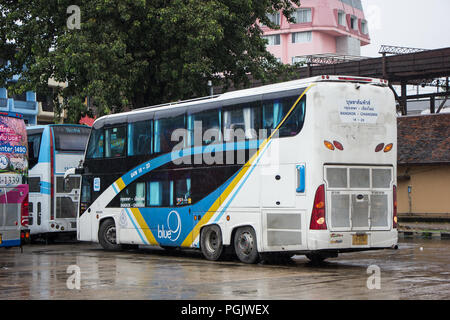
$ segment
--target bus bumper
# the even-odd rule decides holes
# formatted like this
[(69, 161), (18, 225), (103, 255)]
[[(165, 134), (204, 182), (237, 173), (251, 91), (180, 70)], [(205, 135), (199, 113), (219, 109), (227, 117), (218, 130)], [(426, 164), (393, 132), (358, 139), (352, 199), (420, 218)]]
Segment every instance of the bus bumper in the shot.
[(350, 251), (361, 251), (374, 249), (395, 248), (398, 242), (398, 232), (396, 228), (392, 230), (384, 231), (348, 231), (344, 232), (324, 230), (310, 230), (308, 237), (308, 250), (314, 251), (319, 250), (337, 250), (341, 252)]

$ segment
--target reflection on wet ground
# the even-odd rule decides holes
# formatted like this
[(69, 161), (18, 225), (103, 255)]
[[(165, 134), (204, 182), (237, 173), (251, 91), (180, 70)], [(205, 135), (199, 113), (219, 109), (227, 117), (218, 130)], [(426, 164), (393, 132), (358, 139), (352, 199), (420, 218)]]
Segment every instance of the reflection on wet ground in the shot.
[[(28, 245), (21, 254), (18, 248), (0, 250), (0, 299), (450, 299), (450, 241), (418, 239), (412, 239), (399, 242), (399, 250), (385, 250), (343, 254), (319, 266), (310, 264), (304, 256), (295, 256), (288, 262), (277, 262), (246, 265), (234, 260), (215, 262), (204, 260), (198, 251), (178, 251), (170, 252), (157, 248), (146, 248), (134, 251), (105, 252), (97, 244), (69, 243), (49, 245)], [(71, 265), (79, 266), (81, 273), (80, 290), (67, 288), (67, 281), (73, 279), (66, 269)], [(368, 271), (368, 267), (373, 265), (380, 267), (380, 289), (368, 289), (367, 284), (373, 274)]]

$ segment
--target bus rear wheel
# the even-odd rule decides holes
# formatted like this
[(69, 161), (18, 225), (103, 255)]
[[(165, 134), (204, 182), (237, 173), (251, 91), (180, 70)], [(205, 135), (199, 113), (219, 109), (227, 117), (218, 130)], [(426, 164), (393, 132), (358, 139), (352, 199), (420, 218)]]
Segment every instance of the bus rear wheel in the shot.
[(222, 239), (221, 228), (217, 225), (210, 225), (203, 228), (201, 232), (201, 250), (204, 257), (209, 260), (216, 261), (222, 258), (224, 250)]
[(114, 220), (110, 219), (106, 219), (108, 220), (103, 221), (100, 226), (98, 236), (99, 242), (104, 249), (110, 251), (117, 250), (121, 250), (121, 245), (117, 244), (116, 235), (116, 228)]
[(238, 229), (237, 228), (234, 238), (234, 246), (235, 252), (240, 261), (244, 263), (251, 264), (258, 262), (259, 258), (259, 254), (257, 248), (257, 240), (255, 232), (252, 227), (243, 227)]

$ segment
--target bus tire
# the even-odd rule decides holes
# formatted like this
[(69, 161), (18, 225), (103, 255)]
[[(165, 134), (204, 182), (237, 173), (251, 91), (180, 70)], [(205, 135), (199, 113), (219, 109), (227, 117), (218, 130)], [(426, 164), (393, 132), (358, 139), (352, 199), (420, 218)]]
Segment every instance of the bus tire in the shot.
[(116, 228), (115, 223), (113, 219), (107, 219), (102, 222), (99, 229), (98, 236), (99, 242), (104, 249), (110, 251), (120, 250), (121, 249), (121, 245), (117, 244), (116, 237)]
[(234, 246), (235, 252), (240, 261), (244, 263), (251, 264), (257, 263), (260, 257), (257, 248), (257, 240), (255, 231), (252, 227), (246, 226), (248, 227), (242, 227), (236, 230), (234, 238)]
[(216, 261), (222, 258), (224, 252), (224, 248), (222, 240), (221, 228), (217, 225), (210, 225), (203, 228), (201, 232), (200, 243), (201, 241), (201, 249), (203, 256), (207, 259), (212, 261)]

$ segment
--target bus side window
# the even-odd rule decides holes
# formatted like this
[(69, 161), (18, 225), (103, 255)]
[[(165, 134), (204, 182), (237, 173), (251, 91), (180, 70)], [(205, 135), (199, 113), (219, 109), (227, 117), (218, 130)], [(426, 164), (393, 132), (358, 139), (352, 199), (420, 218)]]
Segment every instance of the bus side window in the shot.
[(80, 202), (87, 203), (91, 204), (91, 189), (92, 177), (91, 177), (86, 176), (82, 178), (82, 184), (81, 197)]
[(107, 158), (116, 157), (120, 157), (125, 156), (126, 146), (126, 133), (127, 129), (124, 125), (120, 127), (116, 127), (110, 128), (105, 129), (105, 157)]
[(131, 184), (121, 191), (119, 195), (120, 203), (120, 208), (136, 208), (145, 206), (145, 182), (136, 182)]
[(141, 155), (153, 154), (152, 145), (152, 137), (153, 123), (152, 119), (147, 121), (142, 121), (128, 124), (128, 156)]
[(260, 119), (260, 113), (257, 103), (252, 103), (250, 104), (243, 104), (224, 108), (223, 126), (224, 138), (226, 142), (237, 140), (238, 141), (246, 139), (250, 140), (258, 138), (258, 134)]
[(147, 206), (152, 207), (156, 207), (173, 206), (173, 182), (165, 179), (161, 179), (159, 180), (152, 180), (147, 182)]
[(29, 192), (33, 192), (40, 193), (40, 177), (28, 177)]
[(38, 162), (40, 148), (42, 133), (37, 134), (29, 135), (28, 136), (28, 140), (29, 160), (29, 167), (30, 169), (34, 167)]
[(285, 137), (294, 136), (299, 133), (303, 126), (305, 115), (306, 99), (305, 95), (298, 103), (293, 111), (289, 115), (280, 128), (279, 137)]
[(154, 153), (165, 153), (172, 152), (174, 147), (181, 141), (172, 141), (172, 134), (175, 130), (180, 129), (185, 129), (185, 115), (184, 114), (176, 116), (158, 119), (154, 121)]
[[(221, 133), (221, 109), (213, 109), (188, 115), (188, 122), (187, 126), (189, 133), (189, 146), (198, 145), (208, 145), (212, 143), (216, 143), (222, 140)], [(202, 141), (195, 141), (194, 133), (196, 130), (201, 133)], [(201, 125), (201, 132), (200, 130)]]
[[(297, 101), (298, 96), (291, 96), (283, 98), (267, 100), (263, 101), (263, 128), (267, 130), (272, 130), (277, 128)], [(280, 137), (291, 136), (297, 134), (299, 130), (300, 124), (303, 125), (303, 120), (305, 101), (306, 100), (302, 99), (303, 103), (299, 102), (296, 107), (285, 121), (280, 129), (279, 135)]]
[(188, 205), (192, 203), (191, 194), (191, 180), (189, 176), (189, 172), (187, 173), (183, 173), (174, 178), (174, 187), (175, 205), (178, 206)]

